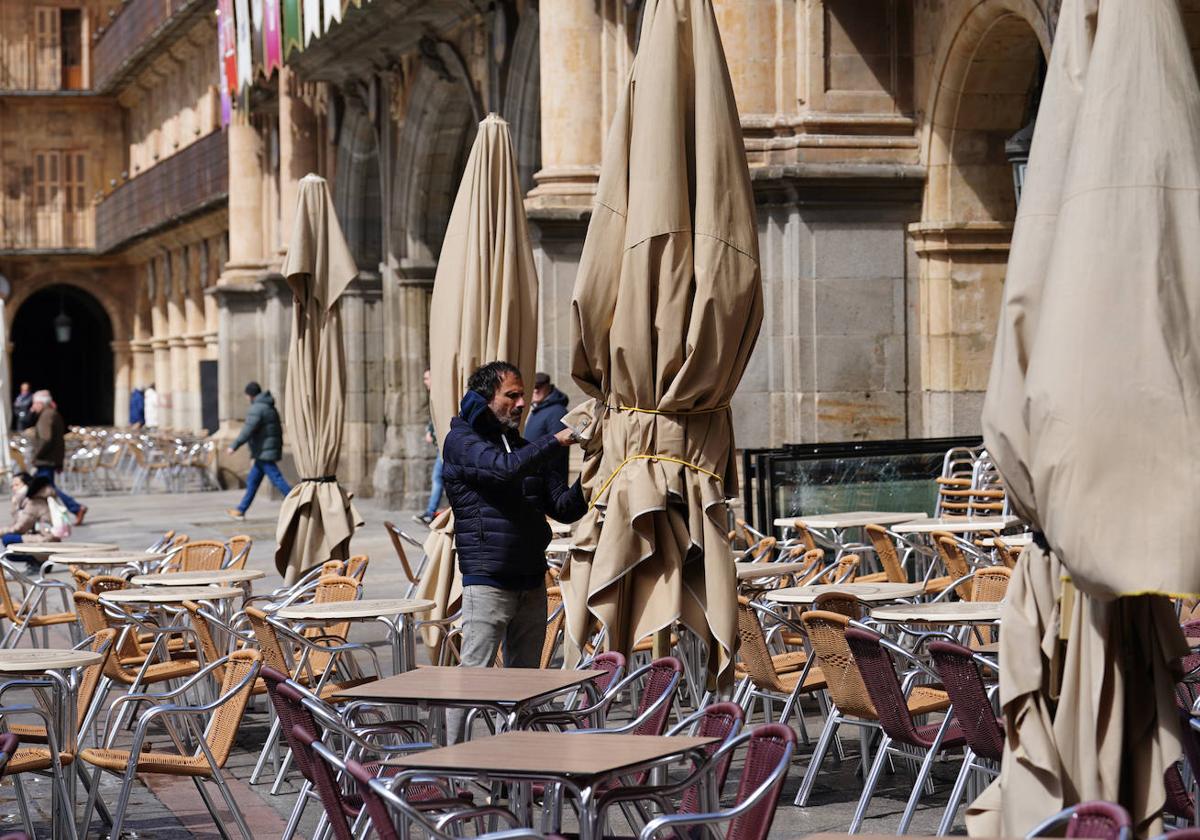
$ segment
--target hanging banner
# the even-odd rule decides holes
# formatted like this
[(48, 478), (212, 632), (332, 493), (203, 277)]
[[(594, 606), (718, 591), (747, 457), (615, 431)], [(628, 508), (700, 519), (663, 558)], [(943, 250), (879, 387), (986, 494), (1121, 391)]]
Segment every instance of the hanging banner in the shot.
[(322, 0), (303, 0), (303, 24), (304, 34), (303, 43), (306, 48), (314, 37), (319, 37), (321, 33), (321, 6)]
[(279, 0), (263, 0), (263, 10), (262, 48), (264, 60), (264, 73), (269, 79), (275, 69), (282, 65), (282, 44), (280, 26), (280, 9)]
[(249, 0), (235, 0), (236, 36), (236, 84), (235, 88), (238, 92), (253, 83), (253, 77), (251, 23), (249, 11)]
[(236, 28), (233, 13), (232, 0), (218, 0), (218, 44), (220, 63), (220, 86), (223, 125), (228, 125), (231, 118), (232, 102), (232, 95), (237, 85)]
[(330, 24), (336, 22), (340, 22), (342, 15), (342, 0), (323, 0), (324, 10), (324, 29), (328, 33)]
[(294, 49), (299, 50), (303, 49), (301, 9), (300, 4), (301, 0), (281, 0), (282, 6), (283, 34), (283, 58), (286, 59)]
[(251, 77), (255, 81), (263, 71), (264, 66), (263, 43), (263, 0), (249, 0), (251, 26), (251, 52), (252, 70)]

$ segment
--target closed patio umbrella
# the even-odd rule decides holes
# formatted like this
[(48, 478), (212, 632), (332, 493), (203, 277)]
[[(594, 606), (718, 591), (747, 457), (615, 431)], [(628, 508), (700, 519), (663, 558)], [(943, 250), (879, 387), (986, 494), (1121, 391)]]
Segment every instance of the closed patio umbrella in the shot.
[(282, 504), (277, 529), (276, 567), (289, 583), (305, 571), (330, 559), (347, 559), (350, 539), (361, 518), (335, 477), (343, 433), (346, 369), (339, 299), (358, 271), (337, 220), (326, 180), (310, 173), (301, 180), (297, 213), (282, 272), (293, 293), (293, 324), (286, 379), (285, 410), (288, 437), (300, 478)]
[(1168, 595), (1199, 593), (1200, 475), (1194, 456), (1200, 449), (1200, 125), (1200, 92), (1177, 0), (1064, 0), (1014, 233), (992, 373), (983, 416), (985, 439), (1017, 509), (1040, 535), (1018, 561), (1002, 618), (1000, 691), (1008, 735), (1000, 779), (972, 806), (967, 825), (974, 836), (1019, 836), (1062, 807), (1091, 799), (1118, 801), (1129, 810), (1142, 837), (1151, 829), (1164, 803), (1163, 771), (1180, 753), (1171, 660), (1187, 651)]
[[(509, 361), (521, 370), (527, 387), (531, 389), (536, 358), (538, 326), (538, 283), (508, 122), (491, 113), (481, 122), (455, 200), (437, 268), (430, 317), (430, 406), (439, 447), (448, 431), (451, 419), (456, 415), (470, 375), (479, 365), (498, 360)], [(429, 558), (416, 595), (436, 602), (430, 618), (443, 618), (456, 612), (461, 594), (461, 579), (454, 550), (452, 513), (446, 512), (436, 520), (424, 548)]]
[(638, 52), (606, 143), (598, 191), (584, 247), (573, 298), (574, 379), (592, 399), (590, 440), (585, 447), (585, 490), (592, 508), (577, 531), (576, 546), (562, 579), (569, 641), (578, 653), (597, 619), (607, 629), (609, 646), (626, 651), (641, 638), (681, 621), (701, 637), (715, 640), (716, 663), (727, 666), (736, 638), (735, 580), (727, 535), (726, 499), (737, 491), (730, 401), (746, 367), (762, 321), (762, 297), (754, 204), (739, 118), (711, 0), (650, 0), (645, 8)]

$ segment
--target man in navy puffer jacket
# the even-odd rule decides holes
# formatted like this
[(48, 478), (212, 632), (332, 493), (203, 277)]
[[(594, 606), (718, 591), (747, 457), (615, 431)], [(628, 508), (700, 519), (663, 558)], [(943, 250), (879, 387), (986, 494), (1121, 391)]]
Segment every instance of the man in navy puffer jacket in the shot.
[[(464, 666), (486, 666), (493, 663), (498, 646), (502, 645), (506, 667), (538, 667), (546, 630), (545, 550), (552, 537), (546, 516), (565, 522), (577, 521), (588, 510), (578, 481), (570, 489), (552, 465), (555, 456), (574, 441), (572, 430), (565, 428), (532, 441), (525, 440), (518, 431), (525, 404), (524, 386), (518, 368), (500, 360), (483, 366), (471, 375), (459, 415), (453, 418), (443, 445), (443, 482), (455, 515), (455, 537), (459, 566), (463, 576), (463, 629), (461, 661)], [(447, 736), (451, 742), (462, 739), (463, 713), (447, 713)]]

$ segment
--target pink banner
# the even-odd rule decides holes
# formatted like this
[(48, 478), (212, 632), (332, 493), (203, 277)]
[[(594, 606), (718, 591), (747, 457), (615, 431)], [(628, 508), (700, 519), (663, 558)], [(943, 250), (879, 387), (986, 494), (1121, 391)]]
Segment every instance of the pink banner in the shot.
[(236, 87), (236, 32), (231, 0), (218, 0), (218, 10), (219, 88), (222, 126), (228, 125), (231, 120), (232, 102), (232, 92)]
[(275, 69), (282, 66), (282, 44), (280, 23), (281, 19), (279, 0), (263, 0), (264, 19), (263, 24), (263, 40), (264, 72), (269, 79)]

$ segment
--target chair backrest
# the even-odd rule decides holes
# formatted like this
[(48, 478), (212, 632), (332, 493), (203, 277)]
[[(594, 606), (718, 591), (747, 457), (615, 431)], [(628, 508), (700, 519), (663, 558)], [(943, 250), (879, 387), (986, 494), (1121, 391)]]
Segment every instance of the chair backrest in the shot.
[(289, 665), (282, 645), (274, 628), (267, 619), (267, 614), (257, 608), (248, 606), (244, 611), (262, 655), (264, 666), (284, 674), (289, 674)]
[(547, 587), (547, 626), (539, 666), (543, 669), (550, 668), (558, 643), (558, 639), (565, 620), (565, 613), (561, 588), (557, 586)]
[(9, 618), (9, 620), (15, 620), (18, 613), (18, 601), (14, 600), (10, 588), (10, 583), (9, 579), (10, 571), (3, 563), (0, 563), (0, 603), (3, 607), (5, 617)]
[(214, 540), (202, 540), (188, 542), (184, 544), (174, 559), (179, 571), (187, 572), (194, 571), (213, 571), (221, 569), (226, 557), (227, 549), (225, 543)]
[(369, 556), (365, 555), (356, 555), (351, 557), (346, 561), (345, 576), (353, 578), (362, 584), (369, 564)]
[(864, 610), (858, 598), (848, 592), (828, 591), (817, 595), (812, 604), (813, 609), (836, 613), (843, 615), (852, 620), (861, 620)]
[(336, 840), (354, 840), (347, 818), (347, 813), (353, 813), (357, 810), (345, 797), (335, 775), (335, 768), (314, 748), (314, 744), (319, 742), (318, 735), (302, 725), (292, 726), (289, 742), (293, 744), (293, 753), (298, 757), (303, 753), (308, 761), (313, 784), (317, 792)]
[(113, 646), (118, 634), (115, 629), (105, 628), (94, 633), (88, 646), (92, 652), (101, 654), (102, 660), (83, 669), (77, 689), (77, 702), (76, 729), (82, 727), (95, 695), (96, 690), (113, 651)]
[(172, 550), (180, 548), (189, 542), (189, 536), (186, 534), (176, 534), (170, 541), (167, 546), (168, 550)]
[(885, 528), (877, 525), (866, 525), (864, 530), (874, 549), (877, 557), (886, 575), (889, 582), (902, 583), (908, 583), (909, 579), (907, 571), (901, 563), (895, 544)]
[(1004, 566), (995, 566), (978, 570), (975, 573), (973, 581), (972, 600), (979, 602), (1000, 602), (1005, 598), (1012, 574), (1011, 570)]
[(1001, 760), (1005, 738), (1004, 730), (997, 720), (993, 707), (987, 695), (986, 688), (972, 651), (964, 646), (948, 642), (934, 641), (929, 644), (929, 650), (935, 668), (941, 678), (968, 746), (980, 757), (995, 761)]
[[(948, 532), (936, 531), (931, 534), (936, 548), (950, 577), (955, 581), (970, 573), (970, 568), (963, 553), (954, 536)], [(968, 580), (957, 587), (956, 592), (962, 600), (972, 600), (973, 594), (972, 582)]]
[(822, 583), (829, 584), (854, 582), (860, 563), (860, 555), (852, 554), (846, 554), (839, 558), (834, 568), (822, 577)]
[(281, 725), (281, 729), (293, 750), (297, 768), (306, 780), (313, 781), (309, 751), (305, 749), (297, 749), (294, 743), (294, 727), (300, 726), (315, 736), (320, 732), (311, 712), (303, 705), (302, 695), (289, 685), (287, 674), (265, 664), (259, 672), (266, 685), (268, 694)]
[(675, 692), (683, 673), (682, 663), (677, 658), (669, 656), (656, 659), (650, 663), (649, 670), (643, 681), (641, 697), (635, 718), (639, 718), (658, 703), (657, 708), (642, 721), (634, 733), (640, 735), (662, 735), (665, 731)]
[(87, 588), (87, 584), (93, 575), (82, 568), (77, 566), (70, 566), (70, 572), (77, 591), (85, 591)]
[[(323, 576), (318, 580), (313, 599), (313, 604), (340, 603), (357, 600), (361, 585), (360, 581), (346, 574), (335, 576)], [(323, 635), (345, 638), (349, 632), (350, 621), (336, 621), (321, 627), (311, 627), (305, 630), (305, 637), (314, 637)]]
[(754, 684), (769, 691), (780, 692), (786, 691), (779, 679), (759, 618), (748, 598), (739, 596), (737, 610), (739, 646), (737, 652), (747, 673)]
[[(728, 739), (736, 735), (743, 725), (745, 716), (744, 710), (737, 704), (730, 702), (719, 702), (708, 706), (693, 716), (695, 720), (694, 730), (691, 734), (696, 737), (705, 737), (717, 739), (703, 749), (706, 760), (712, 757)], [(682, 798), (678, 813), (699, 813), (701, 785), (698, 783), (689, 787)], [(726, 780), (732, 756), (731, 751), (722, 754), (713, 770), (716, 790), (719, 799)], [(674, 729), (680, 730), (681, 726)]]
[(615, 651), (608, 651), (595, 656), (591, 662), (589, 667), (594, 670), (604, 671), (606, 673), (592, 678), (591, 683), (598, 696), (602, 697), (606, 695), (615, 684), (621, 680), (626, 667), (626, 659), (623, 653)]
[(254, 676), (262, 660), (260, 652), (253, 650), (240, 650), (229, 655), (219, 695), (225, 699), (214, 711), (204, 736), (209, 749), (218, 766), (223, 768), (233, 746), (243, 715), (254, 685)]
[(378, 840), (400, 840), (400, 836), (396, 828), (387, 804), (371, 785), (375, 775), (360, 763), (348, 758), (345, 762), (346, 771), (355, 781), (372, 828)]
[(113, 591), (117, 591), (129, 588), (129, 581), (118, 576), (97, 574), (93, 575), (89, 578), (85, 587), (85, 591), (98, 595)]
[(798, 539), (804, 547), (806, 551), (812, 551), (819, 547), (814, 536), (803, 520), (798, 519), (793, 522), (792, 528), (795, 532)]
[(747, 553), (746, 560), (761, 562), (770, 562), (774, 557), (776, 552), (777, 542), (776, 538), (772, 537), (765, 537), (756, 542)]
[(808, 610), (800, 616), (826, 681), (829, 694), (834, 703), (843, 714), (874, 720), (877, 716), (875, 709), (846, 639), (846, 630), (850, 619), (843, 615), (822, 610)]
[(232, 536), (228, 542), (230, 561), (226, 568), (231, 569), (244, 569), (253, 543), (253, 538), (245, 534)]
[(405, 575), (410, 584), (416, 584), (419, 582), (408, 560), (406, 552), (403, 545), (403, 541), (400, 535), (400, 530), (395, 524), (390, 521), (385, 521), (383, 524), (388, 535), (391, 541)]
[(1034, 829), (1029, 836), (1042, 836), (1047, 832), (1059, 827), (1066, 821), (1065, 838), (1095, 838), (1095, 840), (1122, 840), (1131, 836), (1132, 820), (1124, 808), (1114, 803), (1099, 801), (1088, 801), (1072, 806), (1049, 818)]
[(731, 821), (726, 834), (726, 840), (766, 840), (771, 828), (778, 801), (797, 742), (797, 735), (791, 727), (779, 724), (765, 724), (756, 727), (750, 736), (735, 800), (735, 807), (747, 801), (760, 787), (774, 779), (772, 788), (751, 808)]
[(928, 746), (918, 735), (893, 663), (891, 655), (880, 643), (882, 637), (873, 632), (849, 626), (845, 631), (846, 638), (883, 730), (896, 741), (918, 747)]
[(935, 516), (965, 516), (969, 514), (970, 510), (972, 478), (963, 476), (944, 476), (936, 479), (938, 494), (935, 504)]
[[(223, 657), (215, 641), (208, 619), (199, 604), (191, 601), (185, 601), (181, 604), (189, 613), (189, 622), (198, 640), (204, 660), (208, 663), (212, 663)], [(214, 673), (217, 679), (224, 680), (224, 666), (214, 669)]]

